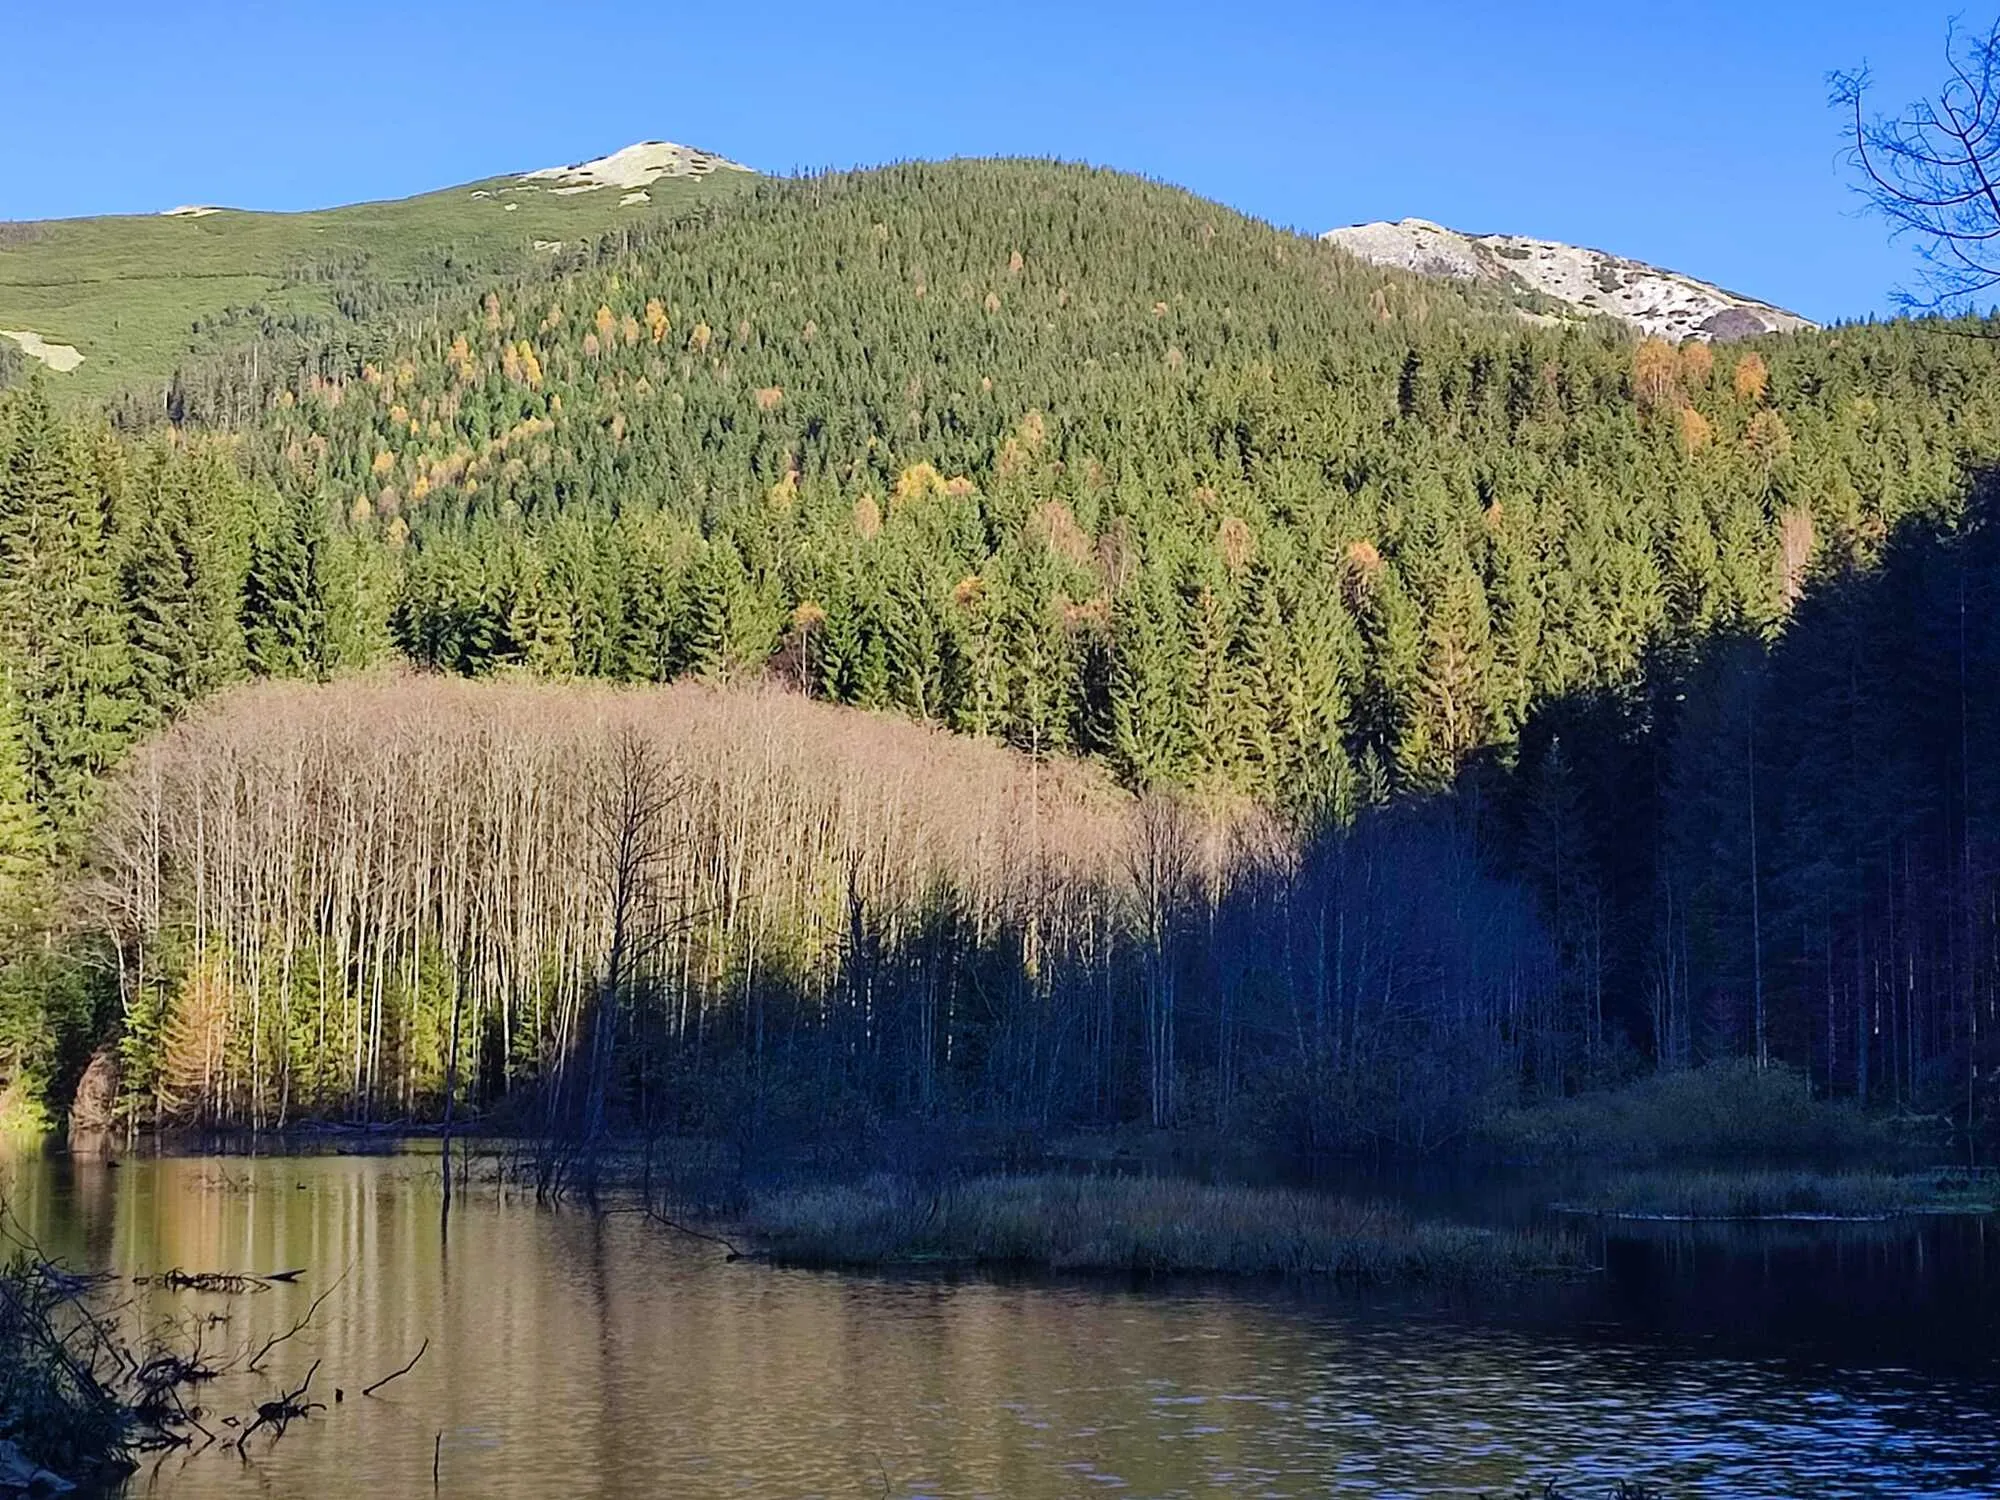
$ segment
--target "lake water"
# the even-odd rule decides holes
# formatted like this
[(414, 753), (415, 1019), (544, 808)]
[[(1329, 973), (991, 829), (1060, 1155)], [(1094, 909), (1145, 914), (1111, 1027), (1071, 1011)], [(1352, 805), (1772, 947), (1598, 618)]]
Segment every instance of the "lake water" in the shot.
[[(435, 1159), (416, 1155), (15, 1160), (3, 1170), (7, 1200), (47, 1253), (79, 1269), (304, 1272), (296, 1284), (233, 1298), (127, 1285), (131, 1315), (223, 1356), (286, 1329), (331, 1285), (311, 1327), (278, 1349), (265, 1376), (232, 1376), (201, 1390), (206, 1422), (249, 1411), (322, 1361), (311, 1391), (330, 1405), (274, 1442), (163, 1457), (133, 1478), (131, 1493), (163, 1497), (424, 1495), (453, 1496), (920, 1496), (1503, 1496), (1554, 1478), (1596, 1496), (1622, 1476), (1649, 1480), (1677, 1496), (2000, 1496), (2000, 1225), (1972, 1219), (1749, 1233), (1632, 1232), (1603, 1240), (1605, 1271), (1585, 1283), (1473, 1301), (1369, 1300), (1304, 1287), (1126, 1286), (862, 1277), (739, 1264), (633, 1216), (550, 1211), (487, 1187), (459, 1197), (444, 1228)], [(420, 1363), (371, 1399), (357, 1393), (408, 1360), (429, 1339)]]

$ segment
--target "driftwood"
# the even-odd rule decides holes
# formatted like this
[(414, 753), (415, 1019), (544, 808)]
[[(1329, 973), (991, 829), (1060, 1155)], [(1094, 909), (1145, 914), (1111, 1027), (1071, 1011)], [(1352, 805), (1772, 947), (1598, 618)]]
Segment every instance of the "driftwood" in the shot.
[[(303, 1316), (284, 1332), (270, 1338), (244, 1366), (251, 1371), (258, 1370), (272, 1350), (304, 1330), (311, 1322), (321, 1305), (344, 1281), (348, 1273), (345, 1269), (339, 1277), (314, 1299)], [(299, 1273), (287, 1273), (286, 1281)]]
[(228, 1272), (188, 1272), (176, 1267), (153, 1276), (134, 1276), (133, 1283), (140, 1286), (152, 1285), (170, 1291), (186, 1291), (227, 1295), (257, 1294), (268, 1289), (267, 1281), (252, 1274)]
[(734, 1261), (744, 1259), (745, 1253), (724, 1236), (701, 1230), (671, 1218), (649, 1205), (644, 1209), (648, 1219), (666, 1228), (684, 1235), (718, 1245), (727, 1251), (727, 1260)]
[(272, 1285), (293, 1283), (304, 1273), (305, 1267), (265, 1274), (226, 1272), (188, 1272), (176, 1267), (151, 1277), (140, 1275), (132, 1278), (134, 1286), (154, 1285), (166, 1290), (235, 1295), (264, 1292)]
[(674, 1232), (718, 1246), (726, 1251), (726, 1261), (736, 1261), (749, 1258), (747, 1254), (728, 1239), (718, 1234), (702, 1230), (668, 1216), (649, 1204), (622, 1209), (614, 1208), (599, 1210), (607, 1215), (618, 1212), (632, 1212), (641, 1214), (650, 1221)]
[(426, 1336), (415, 1356), (404, 1366), (363, 1389), (361, 1393), (364, 1397), (371, 1395), (377, 1390), (403, 1375), (409, 1373), (416, 1365), (428, 1348), (428, 1339)]
[(263, 1428), (270, 1427), (274, 1432), (274, 1440), (282, 1436), (291, 1421), (308, 1417), (313, 1410), (324, 1410), (323, 1404), (307, 1399), (310, 1385), (322, 1361), (315, 1360), (298, 1388), (259, 1405), (256, 1418), (234, 1442), (240, 1455), (250, 1437)]

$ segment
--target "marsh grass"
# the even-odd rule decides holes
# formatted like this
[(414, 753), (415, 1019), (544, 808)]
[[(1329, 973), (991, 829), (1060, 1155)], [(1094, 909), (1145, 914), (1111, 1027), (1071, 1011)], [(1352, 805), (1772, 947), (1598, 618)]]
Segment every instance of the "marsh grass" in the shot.
[(1610, 1179), (1589, 1194), (1562, 1207), (1571, 1211), (1617, 1217), (1751, 1221), (1757, 1220), (1823, 1218), (1867, 1219), (1917, 1212), (1992, 1213), (2000, 1199), (2000, 1176), (1960, 1168), (1908, 1173), (1702, 1170), (1634, 1172)]
[(781, 1263), (816, 1266), (903, 1266), (936, 1263), (1107, 1273), (1155, 1272), (1260, 1276), (1313, 1276), (1361, 1284), (1498, 1282), (1588, 1268), (1583, 1244), (1564, 1235), (1497, 1231), (1416, 1219), (1395, 1207), (1294, 1191), (1209, 1185), (1178, 1179), (1042, 1175), (980, 1177), (929, 1192), (897, 1179), (875, 1178), (857, 1184), (805, 1188), (767, 1195), (753, 1204), (745, 1225)]

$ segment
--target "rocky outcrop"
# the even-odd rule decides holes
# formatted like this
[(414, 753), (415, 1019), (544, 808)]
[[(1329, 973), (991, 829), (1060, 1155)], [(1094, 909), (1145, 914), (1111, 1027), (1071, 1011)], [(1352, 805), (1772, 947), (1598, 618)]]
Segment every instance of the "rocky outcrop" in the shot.
[(1512, 235), (1469, 235), (1426, 220), (1366, 224), (1330, 231), (1322, 238), (1361, 259), (1426, 275), (1492, 284), (1519, 295), (1524, 313), (1579, 318), (1600, 315), (1623, 321), (1648, 334), (1674, 340), (1695, 339), (1721, 342), (1815, 326), (1795, 314), (1684, 275), (1597, 250)]
[(98, 1048), (91, 1058), (79, 1082), (69, 1113), (69, 1128), (72, 1135), (90, 1134), (110, 1130), (116, 1122), (116, 1108), (122, 1085), (122, 1072), (115, 1047), (108, 1044)]

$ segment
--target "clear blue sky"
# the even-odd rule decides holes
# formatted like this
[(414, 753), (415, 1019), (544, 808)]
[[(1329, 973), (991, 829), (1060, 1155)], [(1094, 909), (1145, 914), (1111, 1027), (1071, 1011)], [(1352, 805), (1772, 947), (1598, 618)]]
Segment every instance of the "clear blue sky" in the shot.
[(1415, 214), (1474, 230), (1504, 230), (1590, 244), (1686, 271), (1823, 319), (1882, 310), (1914, 264), (1844, 188), (1838, 122), (1826, 107), (1826, 71), (1870, 61), (1886, 104), (1899, 105), (1938, 79), (1948, 0), (1686, 0), (1674, 5), (1269, 0), (1265, 3), (847, 4), (770, 0), (696, 6), (631, 0), (159, 4), (149, 0), (0, 0), (9, 69), (0, 115), (0, 219), (153, 211), (189, 201), (285, 210), (384, 197), (600, 154), (640, 138), (678, 139), (774, 171), (966, 154), (1020, 153), (1085, 159), (1165, 178), (1269, 220), (1306, 229)]

